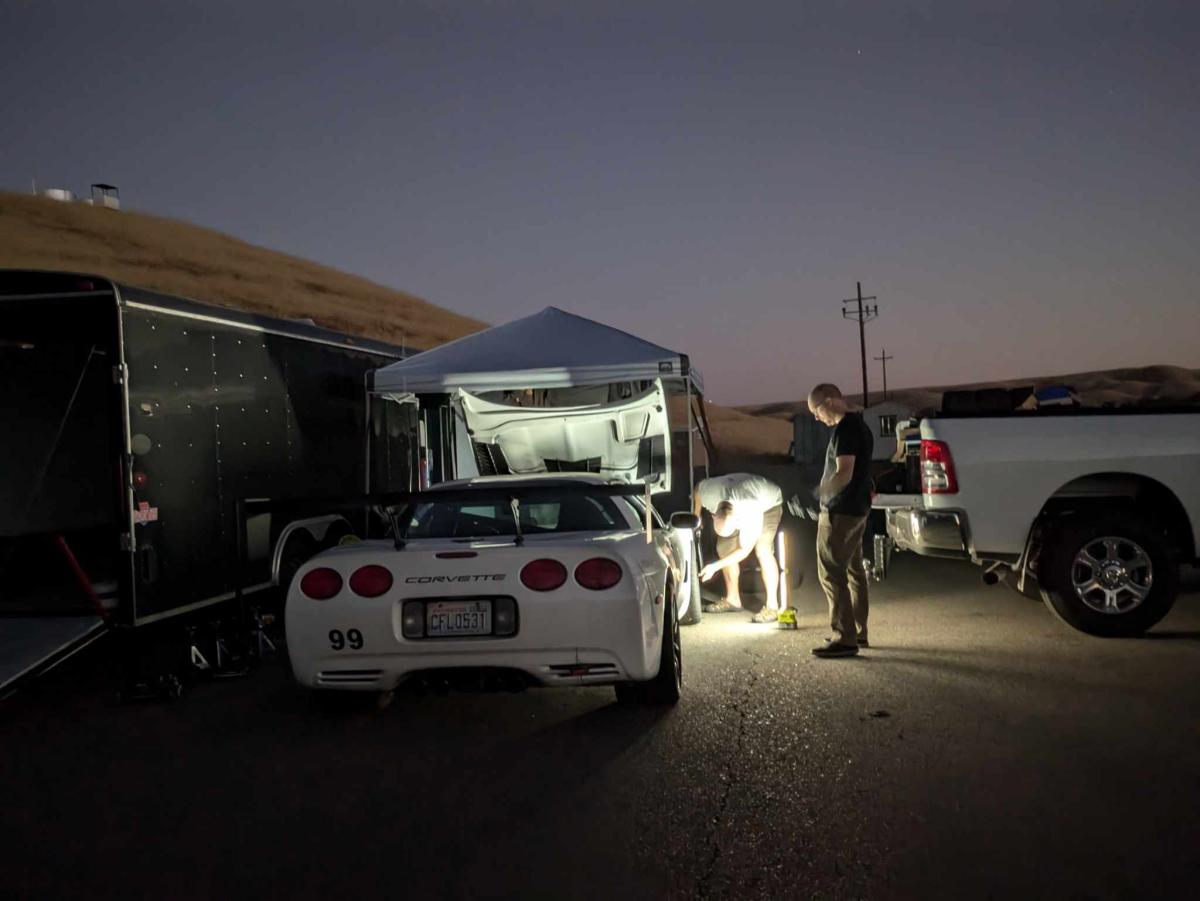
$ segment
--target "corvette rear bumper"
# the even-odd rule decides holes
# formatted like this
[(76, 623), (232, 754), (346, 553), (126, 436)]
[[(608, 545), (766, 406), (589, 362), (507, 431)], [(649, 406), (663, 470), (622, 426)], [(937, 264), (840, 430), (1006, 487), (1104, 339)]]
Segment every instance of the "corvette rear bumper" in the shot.
[(387, 691), (412, 678), (440, 678), (439, 674), (465, 676), (474, 673), (484, 682), (491, 675), (517, 674), (529, 683), (544, 686), (571, 686), (645, 680), (653, 677), (656, 673), (626, 665), (618, 654), (610, 650), (589, 648), (477, 649), (459, 651), (357, 655), (348, 659), (345, 655), (306, 657), (302, 654), (292, 656), (293, 673), (300, 684), (308, 688), (356, 691)]

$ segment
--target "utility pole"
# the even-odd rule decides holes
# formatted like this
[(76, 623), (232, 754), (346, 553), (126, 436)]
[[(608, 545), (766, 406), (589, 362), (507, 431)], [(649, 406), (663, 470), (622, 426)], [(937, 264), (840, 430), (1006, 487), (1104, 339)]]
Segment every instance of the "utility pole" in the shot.
[[(871, 301), (876, 300), (875, 296), (866, 297), (862, 296), (861, 282), (857, 282), (857, 298), (843, 300), (843, 318), (855, 320), (859, 323), (862, 372), (863, 402), (864, 409), (869, 405), (867, 370), (867, 361), (865, 347), (865, 323), (878, 317), (878, 305), (864, 307), (864, 301)], [(847, 308), (845, 304), (857, 303), (857, 308)]]
[(887, 355), (886, 348), (882, 348), (882, 356), (874, 357), (873, 359), (882, 363), (883, 383), (883, 388), (884, 400), (886, 401), (888, 397), (886, 370), (887, 361), (895, 358), (893, 356)]

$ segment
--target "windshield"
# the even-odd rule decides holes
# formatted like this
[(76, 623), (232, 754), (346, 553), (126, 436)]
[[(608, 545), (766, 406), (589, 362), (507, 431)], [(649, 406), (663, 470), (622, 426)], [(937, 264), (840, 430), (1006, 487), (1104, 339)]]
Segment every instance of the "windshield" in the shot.
[[(412, 511), (405, 534), (408, 539), (435, 538), (467, 538), (501, 536), (516, 536), (512, 510), (507, 500), (482, 500), (478, 502), (466, 501), (427, 503), (416, 506)], [(555, 533), (622, 530), (630, 528), (627, 521), (622, 517), (610, 498), (574, 495), (557, 499), (541, 499), (520, 505), (520, 522), (522, 535)]]

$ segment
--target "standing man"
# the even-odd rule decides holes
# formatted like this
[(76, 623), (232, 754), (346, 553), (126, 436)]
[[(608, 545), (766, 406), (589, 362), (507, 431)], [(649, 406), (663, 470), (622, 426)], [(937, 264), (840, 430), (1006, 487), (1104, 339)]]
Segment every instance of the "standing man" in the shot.
[(774, 542), (782, 516), (782, 492), (778, 485), (761, 476), (745, 473), (735, 473), (703, 480), (696, 486), (693, 510), (698, 517), (704, 508), (713, 515), (718, 559), (700, 570), (700, 581), (708, 581), (719, 571), (723, 573), (726, 587), (726, 600), (708, 608), (712, 613), (742, 609), (739, 587), (740, 564), (753, 550), (759, 562), (766, 592), (766, 606), (752, 618), (757, 624), (778, 620), (780, 571), (774, 553)]
[(828, 445), (823, 478), (817, 490), (821, 505), (817, 538), (818, 575), (829, 602), (833, 637), (811, 653), (823, 658), (857, 655), (860, 646), (867, 647), (868, 583), (863, 560), (863, 538), (871, 503), (872, 486), (870, 472), (874, 437), (860, 414), (850, 411), (839, 389), (831, 384), (823, 383), (814, 388), (808, 398), (808, 407), (813, 416), (834, 430)]

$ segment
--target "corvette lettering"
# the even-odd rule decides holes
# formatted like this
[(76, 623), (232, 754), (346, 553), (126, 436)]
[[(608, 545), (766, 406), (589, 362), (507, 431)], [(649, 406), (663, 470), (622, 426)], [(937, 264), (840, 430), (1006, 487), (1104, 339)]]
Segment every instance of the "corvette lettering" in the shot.
[(425, 584), (448, 583), (502, 581), (506, 578), (506, 574), (479, 574), (473, 575), (446, 576), (442, 575), (432, 576), (412, 576), (405, 579), (405, 584)]

